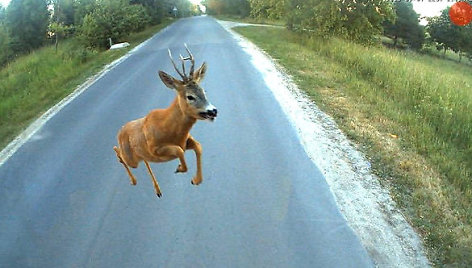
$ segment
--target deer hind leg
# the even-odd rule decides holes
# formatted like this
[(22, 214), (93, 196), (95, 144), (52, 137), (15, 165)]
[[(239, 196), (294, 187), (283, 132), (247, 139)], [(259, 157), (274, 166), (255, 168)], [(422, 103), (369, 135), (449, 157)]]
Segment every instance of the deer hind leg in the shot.
[(199, 142), (197, 142), (194, 138), (190, 136), (187, 140), (187, 147), (185, 148), (189, 149), (194, 150), (196, 155), (197, 168), (197, 172), (195, 177), (190, 182), (194, 185), (198, 185), (202, 182), (203, 178), (202, 173), (202, 166), (201, 161), (202, 147)]
[(148, 162), (145, 159), (144, 162), (151, 176), (151, 177), (156, 194), (159, 198), (162, 196), (160, 189), (160, 188), (154, 175), (150, 167)]
[(136, 179), (132, 173), (131, 172), (128, 166), (124, 160), (123, 159), (121, 155), (121, 151), (118, 147), (114, 146), (113, 148), (116, 153), (118, 159), (120, 163), (122, 163), (126, 170), (130, 178), (130, 181), (132, 185), (136, 185), (137, 183)]

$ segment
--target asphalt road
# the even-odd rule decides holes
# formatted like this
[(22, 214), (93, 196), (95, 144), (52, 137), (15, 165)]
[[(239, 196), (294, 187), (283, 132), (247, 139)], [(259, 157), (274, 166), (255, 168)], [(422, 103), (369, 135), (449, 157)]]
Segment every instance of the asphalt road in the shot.
[[(196, 17), (178, 21), (156, 36), (101, 78), (51, 119), (0, 168), (0, 267), (367, 267), (372, 265), (371, 259), (343, 218), (323, 177), (304, 151), (295, 131), (286, 118), (260, 74), (229, 34), (214, 19), (207, 17)], [(218, 117), (215, 122), (197, 122), (191, 133), (203, 146), (203, 182), (199, 187), (189, 184), (197, 168), (193, 151), (185, 153), (190, 172), (183, 174), (174, 174), (178, 161), (152, 165), (164, 197), (157, 198), (144, 165), (133, 171), (139, 183), (132, 187), (124, 168), (118, 163), (112, 147), (116, 144), (116, 133), (125, 122), (146, 115), (151, 109), (168, 106), (175, 94), (158, 79), (157, 71), (162, 70), (176, 75), (167, 56), (167, 47), (177, 55), (184, 52), (184, 41), (191, 47), (199, 67), (204, 59), (208, 64), (208, 72), (202, 84), (210, 101), (218, 108)]]

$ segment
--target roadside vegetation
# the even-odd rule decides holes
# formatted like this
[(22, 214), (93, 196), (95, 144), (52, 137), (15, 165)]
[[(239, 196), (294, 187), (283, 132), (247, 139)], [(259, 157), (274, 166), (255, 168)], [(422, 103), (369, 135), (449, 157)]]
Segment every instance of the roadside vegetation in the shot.
[(0, 147), (2, 148), (37, 117), (69, 94), (89, 77), (102, 69), (105, 65), (122, 56), (131, 49), (171, 23), (171, 19), (166, 19), (158, 25), (151, 26), (140, 32), (131, 34), (126, 40), (132, 44), (127, 49), (102, 51), (86, 49), (72, 39), (65, 40), (56, 51), (53, 45), (47, 46), (37, 50), (25, 56), (20, 57), (12, 62), (7, 66), (0, 70)]
[(245, 22), (261, 19), (285, 22), (286, 28), (260, 27), (240, 27), (235, 30), (245, 36), (267, 52), (292, 76), (299, 87), (325, 111), (333, 116), (342, 129), (359, 147), (371, 161), (373, 170), (381, 179), (410, 222), (422, 236), (430, 261), (437, 266), (472, 267), (472, 117), (470, 113), (472, 106), (472, 81), (470, 61), (472, 50), (472, 26), (460, 27), (450, 24), (447, 8), (439, 17), (428, 18), (429, 23), (425, 28), (418, 23), (419, 16), (413, 11), (411, 3), (403, 1), (392, 4), (385, 1), (338, 1), (318, 0), (300, 1), (248, 0), (250, 9), (243, 13), (235, 13), (236, 7), (224, 13), (226, 0), (208, 0), (207, 4), (211, 12), (216, 15), (237, 18)]
[[(51, 0), (12, 0), (6, 8), (0, 7), (0, 148), (2, 148), (30, 123), (43, 112), (66, 96), (89, 77), (99, 71), (105, 65), (122, 56), (135, 46), (171, 23), (173, 18), (199, 14), (199, 10), (186, 0)], [(126, 41), (130, 43), (129, 48), (118, 50), (107, 50), (111, 44), (109, 38), (115, 43)], [(177, 11), (172, 10), (176, 7)]]

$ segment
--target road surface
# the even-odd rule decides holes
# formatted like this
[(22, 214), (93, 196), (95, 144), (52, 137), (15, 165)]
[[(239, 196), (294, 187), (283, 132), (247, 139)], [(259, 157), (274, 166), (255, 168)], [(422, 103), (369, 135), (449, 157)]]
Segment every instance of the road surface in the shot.
[[(318, 169), (307, 156), (293, 128), (247, 55), (218, 23), (210, 17), (194, 17), (178, 21), (154, 37), (102, 77), (52, 118), (0, 168), (0, 267), (369, 267), (372, 261), (338, 210), (330, 190)], [(118, 163), (112, 148), (116, 143), (116, 133), (125, 122), (145, 115), (152, 109), (169, 105), (175, 94), (158, 79), (157, 70), (163, 70), (176, 76), (167, 54), (168, 47), (177, 55), (184, 52), (183, 42), (189, 44), (199, 67), (204, 59), (208, 65), (208, 72), (202, 84), (210, 101), (218, 108), (218, 117), (215, 122), (197, 122), (191, 133), (203, 146), (203, 182), (199, 187), (189, 184), (196, 170), (194, 151), (187, 151), (186, 155), (189, 171), (185, 174), (174, 174), (178, 161), (152, 165), (164, 197), (157, 199), (144, 164), (133, 171), (139, 183), (132, 187), (124, 168)]]

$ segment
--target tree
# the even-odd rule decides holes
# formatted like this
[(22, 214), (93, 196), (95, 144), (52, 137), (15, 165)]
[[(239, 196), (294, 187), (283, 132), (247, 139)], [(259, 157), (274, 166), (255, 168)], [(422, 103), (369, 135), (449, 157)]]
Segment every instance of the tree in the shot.
[(146, 11), (150, 18), (151, 22), (151, 24), (157, 24), (161, 22), (163, 17), (165, 17), (174, 6), (174, 1), (168, 0), (130, 0), (130, 4), (133, 5), (137, 5), (135, 4), (141, 5), (145, 7)]
[(53, 12), (52, 21), (65, 26), (70, 26), (74, 24), (75, 16), (75, 11), (76, 7), (75, 2), (74, 0), (51, 0), (51, 3), (53, 7)]
[(287, 0), (249, 0), (251, 11), (250, 13), (252, 17), (259, 18), (277, 19), (281, 19), (285, 17), (286, 11)]
[(96, 48), (106, 48), (109, 44), (109, 37), (115, 42), (125, 41), (123, 39), (132, 32), (141, 30), (149, 23), (150, 19), (146, 12), (145, 8), (141, 5), (129, 5), (126, 0), (102, 0), (93, 11), (85, 16), (82, 24), (79, 29), (79, 36), (80, 38), (86, 46)]
[(466, 54), (469, 59), (471, 59), (472, 53), (472, 24), (467, 24), (469, 25), (460, 27), (461, 32), (460, 35), (461, 35), (458, 48), (459, 48), (459, 61), (463, 60), (462, 59), (463, 53)]
[(390, 36), (394, 39), (394, 46), (397, 46), (398, 38), (402, 38), (407, 44), (416, 49), (420, 49), (424, 42), (424, 29), (419, 23), (419, 15), (413, 10), (413, 6), (411, 2), (395, 2), (394, 7), (396, 15), (396, 19), (393, 21), (385, 21), (384, 25), (385, 35)]
[(443, 50), (444, 55), (448, 49), (460, 54), (459, 55), (461, 61), (463, 53), (472, 53), (472, 28), (470, 25), (466, 26), (457, 26), (450, 22), (449, 17), (449, 7), (448, 9), (443, 10), (440, 16), (432, 17), (428, 19), (427, 30), (432, 40), (437, 43), (437, 48)]
[(74, 24), (77, 26), (83, 25), (82, 24), (85, 18), (85, 16), (93, 12), (98, 6), (98, 4), (96, 0), (74, 0), (74, 5), (75, 9), (74, 16)]
[(388, 1), (378, 0), (344, 0), (340, 1), (326, 0), (287, 0), (288, 14), (288, 27), (315, 34), (322, 37), (339, 36), (343, 38), (366, 44), (374, 42), (377, 36), (383, 33), (383, 29), (382, 24), (384, 20), (392, 20), (394, 15), (392, 6)]
[(246, 0), (224, 0), (225, 4), (225, 13), (239, 16), (241, 17), (245, 17), (249, 16), (251, 10), (250, 3)]
[(51, 22), (49, 26), (49, 31), (52, 33), (55, 40), (55, 50), (57, 54), (57, 51), (59, 42), (59, 38), (64, 37), (69, 29), (70, 29), (70, 26), (64, 25), (63, 23)]
[(10, 44), (10, 40), (7, 29), (5, 25), (5, 10), (0, 4), (0, 65), (4, 64), (10, 59), (11, 55)]
[(220, 0), (205, 0), (201, 3), (206, 7), (206, 11), (208, 14), (215, 15), (219, 15), (223, 14), (224, 7), (224, 3)]
[(240, 17), (246, 17), (250, 14), (251, 10), (250, 3), (248, 0), (206, 0), (201, 3), (206, 7), (208, 14), (214, 14), (218, 15), (225, 14), (236, 15)]
[(177, 17), (186, 17), (192, 15), (192, 4), (187, 0), (173, 0), (175, 1), (170, 2), (174, 4), (178, 11)]
[(5, 22), (5, 18), (6, 12), (5, 8), (0, 4), (0, 23), (4, 23)]
[(43, 44), (47, 37), (47, 32), (49, 21), (49, 13), (46, 0), (12, 0), (9, 5), (6, 12), (6, 24), (11, 41), (11, 47), (14, 52), (27, 52), (39, 47)]

